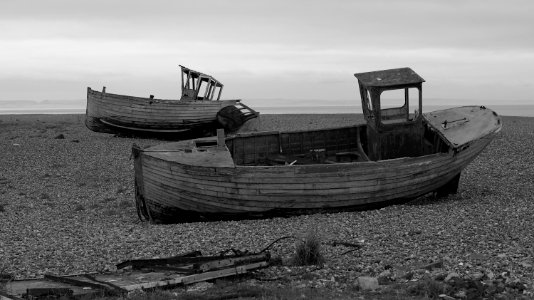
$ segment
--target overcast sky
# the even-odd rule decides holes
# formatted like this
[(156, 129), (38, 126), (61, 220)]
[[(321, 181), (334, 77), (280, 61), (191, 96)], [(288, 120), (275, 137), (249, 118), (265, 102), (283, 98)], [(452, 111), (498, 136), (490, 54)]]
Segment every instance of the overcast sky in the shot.
[(534, 1), (456, 0), (441, 1), (427, 0), (382, 1), (248, 0), (238, 1), (208, 0), (204, 1), (156, 0), (145, 1), (83, 0), (56, 0), (42, 1), (0, 0), (0, 100), (60, 100), (85, 101), (87, 86), (100, 90), (105, 84), (108, 92), (140, 96), (154, 95), (158, 98), (178, 98), (180, 91), (179, 64), (210, 74), (225, 84), (222, 98), (240, 98), (252, 105), (267, 106), (283, 99), (296, 104), (345, 104), (359, 101), (355, 73), (409, 66), (425, 79), (422, 92), (427, 104), (525, 104), (534, 99)]

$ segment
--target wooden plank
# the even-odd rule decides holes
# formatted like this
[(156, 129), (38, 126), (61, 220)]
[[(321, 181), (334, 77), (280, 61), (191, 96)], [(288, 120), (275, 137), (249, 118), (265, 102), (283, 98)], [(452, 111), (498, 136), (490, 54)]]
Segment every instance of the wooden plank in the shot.
[[(376, 168), (362, 168), (359, 163), (344, 163), (350, 167), (341, 170), (338, 168), (330, 168), (330, 172), (326, 172), (321, 168), (319, 173), (307, 166), (272, 166), (269, 168), (257, 168), (253, 167), (237, 168), (221, 168), (199, 169), (184, 168), (183, 165), (166, 163), (162, 159), (159, 162), (145, 163), (142, 165), (150, 172), (156, 176), (160, 176), (174, 178), (181, 180), (190, 180), (194, 182), (198, 180), (203, 184), (234, 187), (251, 186), (255, 184), (285, 184), (289, 183), (293, 184), (326, 183), (331, 184), (346, 181), (360, 181), (375, 180), (379, 179), (383, 180), (400, 178), (408, 176), (417, 176), (418, 173), (431, 169), (437, 169), (444, 165), (449, 164), (455, 158), (447, 154), (424, 163), (410, 164), (388, 168), (383, 168), (379, 165), (375, 164)], [(326, 164), (322, 166), (330, 166)]]
[[(188, 187), (183, 185), (176, 186), (168, 185), (161, 185), (157, 182), (145, 179), (146, 185), (150, 185), (150, 190), (147, 189), (147, 193), (154, 190), (154, 188), (163, 190), (161, 192), (169, 193), (173, 192), (177, 195), (184, 194), (195, 194), (214, 198), (241, 199), (251, 201), (255, 200), (259, 202), (272, 203), (284, 202), (293, 199), (300, 199), (309, 203), (318, 201), (326, 204), (340, 196), (348, 195), (350, 199), (356, 200), (364, 197), (379, 196), (391, 191), (399, 191), (436, 178), (439, 178), (442, 173), (428, 175), (413, 180), (397, 183), (393, 183), (386, 185), (377, 184), (366, 187), (315, 190), (311, 189), (307, 190), (300, 190), (296, 189), (292, 190), (275, 189), (271, 190), (258, 189), (254, 190), (240, 190), (236, 192), (217, 192), (204, 189), (200, 190), (197, 188)], [(329, 196), (327, 200), (323, 196)], [(458, 173), (457, 168), (454, 172)]]
[[(428, 188), (435, 188), (440, 186), (445, 183), (447, 178), (451, 178), (458, 172), (454, 171), (450, 175), (445, 176), (441, 179), (437, 177), (431, 180), (428, 180), (420, 184), (392, 190), (384, 190), (379, 193), (373, 193), (365, 195), (359, 194), (347, 194), (331, 195), (326, 201), (324, 197), (312, 196), (301, 197), (293, 195), (282, 195), (271, 201), (274, 197), (267, 197), (262, 201), (253, 202), (252, 199), (258, 199), (258, 196), (251, 196), (247, 198), (243, 198), (243, 201), (235, 197), (229, 198), (224, 198), (220, 196), (209, 196), (203, 194), (181, 191), (175, 194), (171, 189), (166, 189), (164, 199), (181, 199), (173, 205), (166, 203), (171, 207), (179, 207), (186, 209), (184, 205), (194, 209), (194, 207), (204, 209), (212, 206), (212, 211), (225, 211), (229, 212), (236, 211), (264, 211), (277, 208), (313, 208), (332, 207), (355, 206), (368, 203), (385, 201), (393, 199), (397, 197), (407, 197), (419, 195), (421, 192), (426, 193)], [(149, 194), (153, 194), (150, 189)]]
[(120, 105), (120, 103), (101, 105), (98, 109), (98, 117), (119, 118), (126, 120), (130, 119), (135, 120), (139, 119), (143, 121), (143, 117), (158, 118), (163, 120), (168, 119), (172, 122), (172, 118), (178, 117), (182, 119), (190, 120), (206, 118), (212, 118), (215, 120), (217, 112), (223, 107), (230, 105), (231, 103), (220, 102), (220, 104), (201, 105), (201, 103), (194, 105), (194, 103), (185, 105), (177, 103), (176, 105), (162, 106), (153, 105), (149, 107), (143, 106), (134, 106), (131, 104)]
[(181, 280), (185, 285), (190, 284), (202, 281), (205, 281), (213, 279), (231, 276), (243, 274), (247, 273), (250, 270), (256, 269), (268, 266), (268, 263), (264, 261), (259, 262), (235, 267), (216, 271), (204, 272), (204, 273), (186, 276)]
[[(135, 269), (144, 268), (148, 268), (154, 266), (161, 266), (165, 265), (174, 266), (180, 266), (184, 267), (193, 268), (195, 264), (219, 260), (223, 259), (219, 256), (207, 256), (193, 257), (177, 256), (173, 257), (154, 259), (141, 259), (129, 260), (116, 265), (118, 269), (121, 269), (130, 266)], [(228, 258), (233, 258), (232, 256)]]
[[(298, 180), (291, 180), (272, 182), (267, 181), (263, 182), (249, 182), (241, 183), (224, 177), (227, 181), (222, 180), (218, 181), (203, 180), (202, 177), (194, 177), (182, 176), (178, 173), (168, 173), (168, 170), (158, 170), (145, 168), (144, 176), (149, 180), (172, 186), (189, 187), (192, 189), (199, 189), (216, 192), (243, 194), (249, 194), (246, 190), (265, 192), (273, 191), (290, 192), (293, 190), (303, 193), (309, 191), (334, 190), (343, 190), (348, 192), (348, 189), (360, 189), (363, 193), (368, 187), (373, 189), (378, 185), (385, 188), (392, 184), (410, 183), (415, 181), (419, 178), (432, 173), (438, 173), (451, 168), (450, 164), (442, 163), (444, 164), (413, 170), (409, 173), (398, 173), (396, 172), (386, 173), (382, 176), (375, 174), (370, 174), (363, 176), (345, 176), (331, 177), (319, 178), (307, 177), (305, 182), (303, 177)], [(259, 192), (255, 192), (251, 194), (256, 194)]]
[(280, 197), (282, 197), (281, 195)]
[[(452, 160), (445, 160), (438, 163), (421, 166), (417, 168), (400, 168), (396, 171), (390, 170), (381, 174), (373, 173), (364, 173), (364, 175), (354, 174), (343, 174), (337, 175), (333, 172), (330, 177), (324, 176), (320, 178), (312, 176), (304, 177), (297, 176), (290, 180), (279, 180), (278, 178), (265, 176), (264, 181), (258, 180), (253, 182), (246, 178), (248, 174), (241, 174), (241, 176), (229, 177), (223, 176), (217, 179), (221, 180), (212, 180), (217, 177), (206, 178), (201, 176), (197, 177), (181, 173), (174, 169), (167, 170), (150, 167), (145, 166), (146, 173), (145, 175), (148, 179), (169, 181), (172, 184), (181, 184), (190, 185), (195, 188), (201, 187), (209, 190), (212, 185), (216, 191), (225, 191), (225, 187), (232, 191), (238, 189), (258, 189), (262, 188), (271, 189), (289, 188), (300, 189), (309, 189), (359, 187), (373, 186), (378, 183), (385, 184), (412, 180), (418, 176), (422, 176), (426, 172), (438, 172), (442, 169), (448, 169)], [(202, 186), (195, 186), (198, 184)]]
[(219, 197), (215, 199), (209, 199), (195, 195), (191, 196), (185, 195), (181, 202), (175, 203), (175, 207), (187, 210), (196, 211), (202, 213), (206, 212), (219, 213), (225, 213), (234, 214), (252, 212), (267, 212), (271, 210), (276, 209), (281, 212), (287, 209), (300, 209), (304, 210), (315, 209), (324, 209), (347, 208), (372, 203), (377, 203), (405, 197), (411, 198), (422, 195), (435, 189), (444, 183), (431, 182), (427, 184), (413, 187), (409, 190), (405, 191), (396, 191), (387, 195), (373, 195), (369, 197), (356, 199), (338, 200), (333, 197), (329, 202), (319, 201), (315, 202), (311, 202), (301, 198), (300, 201), (268, 202), (264, 202), (264, 205), (253, 204), (252, 206), (246, 206), (247, 202), (240, 202), (235, 199), (225, 199), (228, 201), (232, 201), (235, 205), (225, 205), (221, 204), (223, 199)]
[(394, 87), (400, 85), (408, 85), (419, 84), (425, 81), (422, 78), (410, 68), (396, 68), (398, 69), (393, 69), (359, 73), (353, 74), (364, 87)]
[(179, 109), (175, 108), (169, 108), (163, 112), (164, 111), (150, 110), (134, 110), (130, 108), (126, 110), (122, 108), (101, 110), (100, 108), (98, 115), (96, 117), (101, 118), (105, 118), (116, 121), (117, 123), (122, 122), (138, 122), (142, 124), (144, 122), (167, 122), (170, 124), (179, 124), (184, 123), (214, 121), (216, 120), (216, 114), (219, 109), (218, 107), (213, 107), (205, 109), (196, 108), (198, 110), (193, 110), (189, 108)]
[(80, 287), (90, 287), (97, 290), (106, 291), (110, 293), (116, 294), (120, 294), (122, 291), (118, 288), (114, 288), (108, 285), (107, 285), (93, 281), (89, 278), (86, 278), (86, 280), (81, 280), (75, 276), (55, 276), (48, 274), (44, 274), (44, 278), (48, 280), (64, 283)]
[(260, 254), (249, 255), (238, 257), (233, 257), (225, 259), (220, 259), (212, 261), (201, 263), (195, 265), (195, 269), (201, 270), (202, 272), (206, 272), (210, 270), (213, 270), (230, 267), (231, 266), (235, 266), (239, 264), (251, 263), (261, 261), (265, 261), (269, 260), (270, 255), (267, 253), (258, 253)]
[[(403, 170), (403, 173), (411, 174), (417, 173), (419, 169), (424, 168), (429, 165), (442, 164), (451, 159), (450, 154), (439, 154), (428, 156), (426, 161), (410, 160), (403, 164), (391, 164), (376, 162), (359, 162), (332, 164), (304, 165), (282, 166), (240, 166), (233, 168), (225, 168), (221, 167), (217, 168), (192, 166), (166, 161), (162, 159), (153, 160), (152, 158), (158, 154), (145, 153), (147, 154), (143, 161), (143, 166), (149, 169), (169, 169), (178, 174), (184, 174), (184, 176), (197, 176), (204, 177), (208, 180), (222, 181), (227, 180), (246, 183), (263, 182), (263, 179), (278, 178), (288, 178), (307, 182), (311, 178), (316, 180), (317, 176), (339, 178), (347, 177), (376, 178), (395, 176), (390, 170)], [(287, 182), (282, 179), (279, 182)]]
[(193, 275), (186, 276), (165, 280), (155, 281), (129, 285), (122, 286), (122, 288), (126, 290), (131, 291), (142, 289), (147, 289), (159, 287), (171, 286), (181, 284), (185, 284), (185, 285), (208, 280), (225, 277), (236, 275), (243, 274), (250, 270), (268, 266), (268, 262), (257, 262), (259, 263), (254, 263), (216, 271), (212, 271)]
[(69, 288), (30, 288), (26, 290), (25, 298), (30, 299), (72, 299), (73, 295), (73, 290)]
[(0, 300), (23, 300), (23, 298), (17, 297), (18, 296), (8, 294), (1, 290), (0, 291)]
[[(387, 195), (373, 196), (368, 198), (350, 199), (343, 201), (338, 201), (331, 196), (332, 200), (326, 204), (319, 202), (310, 202), (286, 201), (282, 203), (274, 203), (266, 201), (265, 203), (271, 207), (262, 207), (258, 205), (254, 205), (251, 207), (246, 207), (247, 201), (241, 202), (234, 199), (225, 199), (229, 202), (233, 202), (235, 206), (221, 207), (221, 201), (226, 200), (219, 197), (210, 200), (205, 197), (197, 197), (197, 194), (183, 195), (182, 201), (176, 204), (178, 208), (186, 210), (196, 211), (201, 213), (234, 214), (256, 212), (267, 212), (271, 210), (276, 209), (281, 212), (287, 209), (297, 209), (307, 211), (311, 209), (337, 209), (354, 207), (366, 204), (392, 200), (402, 198), (412, 198), (432, 191), (441, 186), (448, 179), (453, 177), (458, 173), (452, 173), (449, 175), (445, 176), (439, 181), (433, 181), (423, 185), (413, 186), (410, 190), (402, 192), (396, 191)], [(166, 215), (166, 211), (159, 211), (160, 214)]]
[[(123, 126), (106, 121), (102, 119), (100, 119), (101, 122), (107, 125), (118, 128), (137, 131), (145, 131), (157, 133), (177, 133), (184, 132), (190, 129), (187, 128), (167, 129), (161, 129), (145, 128), (137, 127)], [(161, 127), (160, 123), (157, 127)]]
[[(197, 101), (191, 102), (185, 101), (143, 98), (106, 93), (105, 94), (92, 90), (88, 87), (87, 102), (87, 117), (101, 118), (117, 127), (122, 126), (126, 128), (117, 128), (117, 130), (130, 130), (135, 129), (139, 130), (176, 129), (180, 129), (209, 124), (215, 122), (217, 112), (223, 107), (236, 104), (239, 100), (207, 101)], [(98, 130), (98, 126), (90, 126), (91, 129)]]
[(103, 289), (97, 288), (92, 288), (88, 285), (77, 285), (55, 281), (53, 281), (43, 278), (39, 279), (26, 279), (10, 281), (5, 284), (5, 291), (9, 291), (6, 297), (9, 297), (15, 299), (20, 299), (24, 293), (25, 294), (28, 289), (49, 288), (68, 288), (72, 290), (75, 297), (76, 296), (94, 294), (100, 293)]
[(99, 281), (110, 282), (128, 292), (138, 289), (160, 287), (180, 284), (182, 281), (183, 274), (171, 274), (168, 272), (130, 272), (132, 273), (116, 274), (100, 274), (95, 276)]
[[(409, 176), (415, 176), (419, 173), (431, 169), (438, 169), (445, 165), (450, 164), (452, 158), (447, 159), (439, 160), (431, 164), (407, 166), (403, 168), (385, 170), (377, 169), (375, 170), (371, 169), (367, 172), (350, 172), (336, 173), (335, 169), (329, 173), (318, 173), (314, 176), (311, 171), (305, 174), (289, 173), (295, 169), (288, 166), (287, 171), (278, 173), (272, 172), (262, 172), (262, 170), (256, 171), (262, 176), (249, 177), (256, 169), (252, 167), (248, 168), (248, 172), (235, 172), (231, 173), (225, 172), (218, 174), (219, 169), (211, 170), (209, 172), (203, 172), (197, 173), (190, 170), (185, 171), (173, 166), (159, 167), (145, 163), (143, 166), (156, 177), (162, 176), (181, 180), (191, 180), (193, 183), (198, 180), (202, 184), (208, 184), (228, 186), (232, 187), (251, 186), (255, 184), (285, 184), (289, 182), (293, 184), (315, 184), (330, 183), (359, 181), (396, 179), (400, 177)], [(316, 176), (322, 176), (320, 181)]]

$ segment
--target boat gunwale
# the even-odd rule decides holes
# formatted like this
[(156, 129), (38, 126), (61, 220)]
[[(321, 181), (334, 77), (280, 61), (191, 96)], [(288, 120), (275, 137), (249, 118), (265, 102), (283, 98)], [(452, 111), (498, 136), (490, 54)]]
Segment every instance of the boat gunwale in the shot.
[[(99, 90), (94, 90), (88, 87), (87, 95), (89, 99), (90, 94), (97, 100), (103, 100), (102, 95), (111, 96), (109, 97), (141, 101), (154, 101), (155, 103), (174, 104), (174, 105), (179, 104), (183, 105), (188, 104), (201, 104), (233, 102), (239, 103), (242, 99), (235, 99), (213, 100), (189, 100), (171, 99), (151, 98), (128, 95), (119, 94), (97, 91)], [(101, 98), (94, 97), (94, 95), (100, 95)]]
[(118, 124), (111, 122), (106, 118), (99, 118), (100, 122), (104, 123), (106, 125), (122, 129), (136, 131), (150, 132), (157, 133), (182, 133), (190, 130), (192, 128), (186, 127), (181, 128), (177, 127), (174, 129), (156, 129), (145, 127), (136, 127), (126, 126)]
[[(174, 164), (199, 168), (214, 169), (233, 169), (237, 168), (248, 169), (262, 169), (295, 168), (299, 169), (304, 167), (311, 168), (316, 168), (318, 167), (327, 169), (330, 168), (334, 168), (337, 166), (359, 165), (363, 166), (368, 165), (374, 165), (378, 167), (388, 164), (403, 164), (407, 161), (414, 161), (408, 163), (411, 164), (422, 163), (433, 157), (438, 158), (443, 158), (445, 159), (452, 155), (449, 153), (441, 153), (443, 152), (429, 154), (415, 157), (403, 157), (392, 159), (373, 161), (338, 162), (330, 164), (320, 163), (297, 165), (298, 164), (290, 165), (238, 165), (234, 163), (234, 167), (203, 166), (184, 162), (180, 162), (166, 159), (162, 157), (151, 155), (148, 153), (163, 153), (182, 152), (186, 152), (186, 148), (170, 150), (161, 150), (149, 151), (150, 147), (145, 149), (141, 149), (140, 152), (144, 155), (148, 155), (151, 159), (155, 159)], [(174, 144), (183, 143), (181, 142), (176, 142)], [(229, 151), (227, 148), (223, 151)], [(191, 144), (184, 144), (184, 146)]]
[[(372, 161), (338, 162), (330, 164), (318, 163), (314, 164), (292, 165), (238, 165), (234, 163), (234, 167), (203, 166), (190, 163), (171, 160), (148, 154), (151, 153), (161, 153), (186, 152), (186, 149), (190, 149), (196, 140), (203, 140), (216, 141), (216, 137), (201, 138), (170, 143), (169, 144), (182, 146), (182, 148), (170, 150), (157, 150), (151, 151), (150, 149), (161, 145), (156, 145), (140, 150), (143, 154), (149, 155), (152, 158), (157, 159), (171, 163), (186, 166), (210, 169), (214, 168), (219, 169), (229, 168), (230, 169), (238, 168), (247, 169), (263, 169), (267, 168), (272, 169), (286, 168), (290, 167), (299, 169), (310, 168), (334, 168), (337, 166), (346, 166), (350, 165), (357, 166), (375, 165), (378, 167), (390, 164), (404, 164), (407, 166), (414, 164), (421, 163), (433, 158), (453, 156), (480, 140), (488, 138), (498, 132), (499, 127), (460, 147), (454, 148), (457, 151), (450, 151), (446, 153), (441, 152), (412, 157), (402, 157), (391, 159)], [(367, 126), (364, 124), (348, 126), (330, 128), (323, 128), (315, 130), (281, 131), (271, 131), (244, 133), (240, 133), (226, 137), (228, 139), (243, 138), (256, 136), (279, 135), (286, 133), (291, 133), (327, 131), (338, 129), (357, 128)], [(226, 146), (224, 150), (230, 152)]]

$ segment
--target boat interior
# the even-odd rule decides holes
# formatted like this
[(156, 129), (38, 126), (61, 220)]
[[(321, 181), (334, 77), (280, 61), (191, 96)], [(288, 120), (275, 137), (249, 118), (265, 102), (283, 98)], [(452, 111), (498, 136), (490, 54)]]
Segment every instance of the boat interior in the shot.
[[(422, 118), (422, 78), (409, 68), (355, 74), (359, 84), (363, 113), (367, 124), (340, 128), (290, 132), (274, 132), (242, 134), (226, 138), (226, 145), (236, 165), (251, 166), (293, 165), (375, 161), (405, 157), (414, 157), (449, 151), (450, 147)], [(416, 99), (414, 112), (410, 114), (410, 94)], [(392, 101), (398, 105), (391, 107)], [(390, 92), (393, 97), (389, 97)]]
[[(249, 166), (299, 165), (314, 164), (326, 164), (356, 162), (376, 161), (371, 155), (367, 133), (367, 125), (363, 124), (347, 127), (306, 131), (284, 132), (270, 132), (250, 134), (240, 134), (226, 138), (226, 145), (236, 165)], [(407, 140), (399, 139), (393, 139), (397, 144), (388, 154), (390, 159), (411, 156), (419, 156), (449, 151), (449, 146), (443, 142), (440, 136), (425, 126), (423, 135), (424, 139), (423, 148), (418, 150), (416, 155), (405, 155), (401, 148), (406, 147)], [(216, 146), (216, 142), (197, 141), (196, 148)]]

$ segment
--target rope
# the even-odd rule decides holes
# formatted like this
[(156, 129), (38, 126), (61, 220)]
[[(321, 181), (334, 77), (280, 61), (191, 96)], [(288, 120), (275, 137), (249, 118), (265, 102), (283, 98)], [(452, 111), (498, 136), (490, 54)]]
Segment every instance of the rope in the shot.
[(295, 239), (298, 237), (292, 236), (286, 236), (279, 238), (274, 241), (258, 253), (266, 252), (264, 251), (266, 251), (272, 246), (276, 243), (282, 240), (291, 238)]

